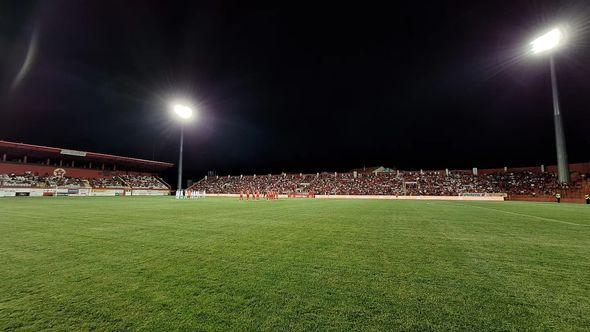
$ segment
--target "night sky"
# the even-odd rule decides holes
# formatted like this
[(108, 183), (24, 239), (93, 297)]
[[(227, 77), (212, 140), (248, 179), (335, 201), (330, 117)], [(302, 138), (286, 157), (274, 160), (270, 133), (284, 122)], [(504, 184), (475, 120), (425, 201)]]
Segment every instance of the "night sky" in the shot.
[(341, 2), (319, 6), (313, 2), (277, 3), (277, 7), (245, 7), (219, 1), (204, 4), (193, 1), (0, 1), (0, 139), (159, 160), (177, 163), (179, 123), (172, 117), (168, 105), (175, 98), (189, 98), (198, 108), (198, 118), (185, 129), (185, 175), (198, 179), (211, 170), (221, 174), (260, 174), (286, 172), (346, 171), (356, 167), (382, 165), (408, 169), (492, 167), (555, 164), (555, 153), (548, 57), (526, 55), (529, 40), (557, 23), (568, 23), (568, 43), (556, 56), (558, 75), (570, 162), (590, 161), (590, 3), (583, 1), (431, 1), (408, 1), (383, 7), (359, 1), (348, 7)]

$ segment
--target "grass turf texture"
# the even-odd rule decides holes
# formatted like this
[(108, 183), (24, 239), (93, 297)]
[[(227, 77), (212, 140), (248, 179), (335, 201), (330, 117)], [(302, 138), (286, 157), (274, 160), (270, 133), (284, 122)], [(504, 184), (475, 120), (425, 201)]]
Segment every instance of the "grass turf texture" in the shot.
[(590, 330), (590, 207), (584, 205), (502, 202), (377, 201), (312, 199), (244, 202), (233, 199), (213, 199), (177, 201), (169, 197), (144, 198), (0, 198), (0, 329), (155, 329), (159, 330), (298, 329), (448, 330), (521, 329)]

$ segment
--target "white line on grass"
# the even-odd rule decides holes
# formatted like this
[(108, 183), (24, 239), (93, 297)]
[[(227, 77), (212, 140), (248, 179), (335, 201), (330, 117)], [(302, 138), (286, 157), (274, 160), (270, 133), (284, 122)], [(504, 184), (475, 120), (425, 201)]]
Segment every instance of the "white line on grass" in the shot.
[(462, 204), (457, 204), (463, 206), (474, 207), (483, 209), (492, 210), (514, 215), (529, 217), (538, 219), (548, 221), (572, 225), (584, 227), (590, 227), (590, 225), (580, 224), (561, 220), (543, 217), (522, 213), (507, 211), (499, 209), (484, 207), (476, 205)]

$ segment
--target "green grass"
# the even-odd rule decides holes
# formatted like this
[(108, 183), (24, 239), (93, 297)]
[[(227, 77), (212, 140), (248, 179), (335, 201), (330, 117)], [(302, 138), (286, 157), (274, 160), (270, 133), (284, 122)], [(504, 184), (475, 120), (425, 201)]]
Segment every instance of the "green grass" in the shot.
[(311, 199), (245, 202), (232, 199), (177, 201), (169, 197), (139, 198), (0, 198), (0, 329), (117, 330), (123, 329), (180, 330), (354, 330), (590, 330), (590, 205), (501, 202), (368, 201)]

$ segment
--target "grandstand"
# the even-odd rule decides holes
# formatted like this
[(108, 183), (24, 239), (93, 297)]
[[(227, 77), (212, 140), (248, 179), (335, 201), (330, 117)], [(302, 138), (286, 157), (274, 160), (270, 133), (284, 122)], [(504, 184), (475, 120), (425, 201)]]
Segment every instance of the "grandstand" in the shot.
[[(559, 183), (555, 166), (459, 170), (420, 170), (414, 171), (398, 170), (381, 166), (355, 169), (348, 172), (320, 172), (312, 174), (294, 173), (287, 174), (206, 176), (187, 189), (195, 191), (206, 192), (210, 195), (235, 195), (248, 192), (277, 192), (285, 197), (296, 197), (397, 198), (468, 199), (553, 201), (555, 194), (561, 194), (564, 202), (584, 202), (583, 196), (590, 192), (590, 163), (570, 164), (572, 183), (568, 185)], [(0, 196), (112, 196), (135, 195), (170, 195), (170, 187), (158, 174), (174, 165), (170, 163), (59, 148), (4, 141), (0, 141)]]
[(491, 169), (453, 170), (405, 171), (382, 167), (358, 169), (343, 173), (333, 172), (326, 172), (311, 174), (296, 174), (233, 176), (206, 176), (189, 189), (205, 191), (209, 194), (228, 195), (250, 192), (277, 192), (282, 195), (293, 196), (364, 198), (368, 197), (387, 198), (427, 198), (496, 199), (500, 197), (511, 200), (554, 201), (554, 194), (560, 194), (565, 202), (583, 202), (584, 195), (590, 192), (590, 163), (570, 164), (573, 181), (570, 185), (559, 183), (555, 166), (549, 166)]
[(158, 174), (174, 165), (169, 163), (98, 153), (19, 143), (4, 141), (0, 141), (0, 196), (52, 196), (56, 195), (65, 196), (112, 196), (135, 195), (170, 195), (170, 187)]

